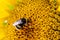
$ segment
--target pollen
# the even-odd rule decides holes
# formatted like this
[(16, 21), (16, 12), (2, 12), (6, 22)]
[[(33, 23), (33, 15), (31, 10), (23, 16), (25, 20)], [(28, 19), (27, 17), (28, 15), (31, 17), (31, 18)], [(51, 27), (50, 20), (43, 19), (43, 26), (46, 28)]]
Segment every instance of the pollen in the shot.
[[(58, 13), (57, 11), (56, 13), (56, 6), (54, 2), (54, 1), (49, 2), (51, 1), (49, 0), (22, 0), (20, 3), (20, 1), (15, 5), (13, 10), (10, 11), (11, 16), (7, 18), (8, 22), (8, 24), (6, 28), (8, 28), (5, 30), (9, 30), (8, 31), (7, 35), (9, 36), (5, 37), (5, 39), (3, 40), (60, 40), (60, 17)], [(32, 20), (31, 21), (31, 23), (30, 24), (25, 26), (21, 29), (20, 30), (16, 30), (15, 27), (14, 28), (12, 24), (17, 20), (21, 18), (24, 18)], [(58, 30), (59, 30), (59, 31), (58, 32)]]

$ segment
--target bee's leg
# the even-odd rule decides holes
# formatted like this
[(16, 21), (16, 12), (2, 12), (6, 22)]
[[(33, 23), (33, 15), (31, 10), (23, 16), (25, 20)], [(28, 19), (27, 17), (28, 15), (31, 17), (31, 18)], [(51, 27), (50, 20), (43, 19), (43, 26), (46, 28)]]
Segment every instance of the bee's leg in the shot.
[(16, 26), (17, 29), (21, 29), (21, 26), (17, 25)]

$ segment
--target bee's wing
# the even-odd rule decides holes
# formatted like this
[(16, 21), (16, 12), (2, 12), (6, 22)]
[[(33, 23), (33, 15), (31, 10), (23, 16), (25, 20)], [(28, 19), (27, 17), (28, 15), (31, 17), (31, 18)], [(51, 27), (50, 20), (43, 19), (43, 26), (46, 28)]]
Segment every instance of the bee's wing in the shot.
[(17, 24), (22, 24), (22, 21), (20, 20), (15, 22), (14, 21), (13, 26), (19, 25)]

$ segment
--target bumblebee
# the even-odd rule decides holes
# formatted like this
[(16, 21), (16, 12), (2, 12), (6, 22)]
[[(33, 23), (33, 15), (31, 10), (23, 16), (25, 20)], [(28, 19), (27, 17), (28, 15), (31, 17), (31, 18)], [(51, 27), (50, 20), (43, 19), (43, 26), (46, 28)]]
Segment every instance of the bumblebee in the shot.
[(21, 18), (21, 19), (15, 22), (14, 22), (13, 26), (14, 26), (18, 29), (24, 28), (22, 27), (28, 23), (28, 20), (24, 18)]

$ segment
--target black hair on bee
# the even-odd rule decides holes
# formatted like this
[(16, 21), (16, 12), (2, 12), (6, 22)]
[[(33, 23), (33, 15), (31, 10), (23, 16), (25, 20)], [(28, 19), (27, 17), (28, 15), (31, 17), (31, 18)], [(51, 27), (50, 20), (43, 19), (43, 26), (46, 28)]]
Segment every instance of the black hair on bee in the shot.
[(14, 26), (18, 29), (24, 28), (23, 27), (26, 23), (27, 25), (28, 20), (24, 18), (19, 19), (21, 20), (16, 21), (13, 25)]

